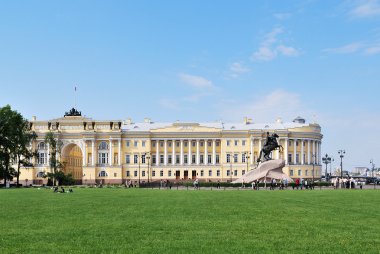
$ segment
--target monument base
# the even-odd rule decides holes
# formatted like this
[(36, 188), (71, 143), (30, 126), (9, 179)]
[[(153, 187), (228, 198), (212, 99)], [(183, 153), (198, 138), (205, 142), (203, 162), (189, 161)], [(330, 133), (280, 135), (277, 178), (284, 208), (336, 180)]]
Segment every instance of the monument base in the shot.
[(293, 180), (281, 170), (285, 167), (285, 161), (280, 159), (277, 160), (272, 160), (261, 163), (257, 168), (248, 172), (244, 175), (238, 179), (232, 182), (233, 183), (242, 183), (244, 180), (244, 183), (250, 183), (254, 181), (258, 181), (259, 180), (260, 182), (264, 181), (264, 180), (268, 182), (272, 180), (273, 179), (279, 180), (283, 180), (287, 179), (288, 182), (293, 182)]

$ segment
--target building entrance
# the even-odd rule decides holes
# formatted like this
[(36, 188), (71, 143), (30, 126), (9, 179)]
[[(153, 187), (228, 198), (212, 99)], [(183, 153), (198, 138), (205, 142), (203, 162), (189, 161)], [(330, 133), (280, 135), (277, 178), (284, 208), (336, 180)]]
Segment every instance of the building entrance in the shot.
[(79, 146), (75, 144), (69, 144), (62, 149), (62, 158), (63, 170), (65, 174), (71, 174), (75, 180), (75, 184), (81, 185), (82, 184), (83, 172), (83, 159), (82, 152)]
[(188, 172), (186, 169), (184, 172), (184, 180), (187, 180), (188, 178)]

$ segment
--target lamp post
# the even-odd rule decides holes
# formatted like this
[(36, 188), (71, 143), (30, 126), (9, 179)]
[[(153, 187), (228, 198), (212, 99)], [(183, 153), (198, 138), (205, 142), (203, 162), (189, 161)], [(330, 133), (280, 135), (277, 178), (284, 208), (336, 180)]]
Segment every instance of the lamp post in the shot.
[(376, 186), (376, 182), (374, 177), (375, 165), (373, 161), (373, 158), (372, 160), (371, 158), (370, 163), (372, 166), (372, 176), (374, 184), (374, 190)]
[(343, 163), (342, 161), (345, 154), (345, 150), (338, 150), (338, 153), (340, 157), (341, 161), (340, 165), (341, 169), (341, 182), (342, 180), (341, 184), (341, 187), (343, 187)]
[[(322, 158), (322, 162), (326, 165), (325, 172), (325, 177), (326, 183), (328, 179), (327, 178), (327, 165), (330, 164), (331, 164), (331, 159), (332, 161), (331, 157), (328, 156), (328, 154), (326, 154), (325, 157)], [(330, 168), (331, 170), (331, 165)]]
[(138, 155), (138, 163), (139, 177), (139, 188), (140, 186), (140, 155)]
[(150, 171), (150, 154), (148, 153), (143, 154), (145, 155), (145, 159), (149, 160), (148, 161), (148, 183), (149, 185)]
[(251, 154), (251, 152), (246, 152), (245, 155), (247, 165), (247, 169), (246, 173), (248, 173), (249, 169), (249, 161)]

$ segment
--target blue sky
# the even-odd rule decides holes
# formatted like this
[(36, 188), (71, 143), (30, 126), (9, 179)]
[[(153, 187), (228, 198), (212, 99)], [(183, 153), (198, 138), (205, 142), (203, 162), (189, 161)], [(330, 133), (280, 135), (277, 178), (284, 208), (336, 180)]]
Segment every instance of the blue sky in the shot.
[(322, 126), (324, 135), (322, 150), (338, 159), (337, 150), (346, 149), (345, 167), (368, 166), (371, 158), (380, 166), (380, 105), (378, 101), (380, 88), (380, 0), (324, 1), (204, 1), (50, 1), (12, 1), (0, 1), (0, 105), (10, 104), (29, 119), (35, 114), (40, 120), (59, 117), (74, 104), (74, 86), (77, 85), (77, 107), (87, 116), (96, 119), (125, 119), (130, 117), (137, 122), (148, 116), (156, 121), (242, 121), (244, 116), (252, 117), (255, 122), (273, 122), (278, 116), (289, 122), (300, 114), (310, 122), (316, 121)]

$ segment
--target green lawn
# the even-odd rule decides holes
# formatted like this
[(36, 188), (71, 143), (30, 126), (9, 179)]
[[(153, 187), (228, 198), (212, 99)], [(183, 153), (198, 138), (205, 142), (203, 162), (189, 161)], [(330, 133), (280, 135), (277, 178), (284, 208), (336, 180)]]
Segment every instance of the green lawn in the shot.
[(4, 190), (0, 191), (0, 253), (380, 253), (380, 190), (268, 191), (243, 191), (203, 190), (199, 191), (135, 189), (74, 189), (74, 193), (59, 194), (43, 189)]

